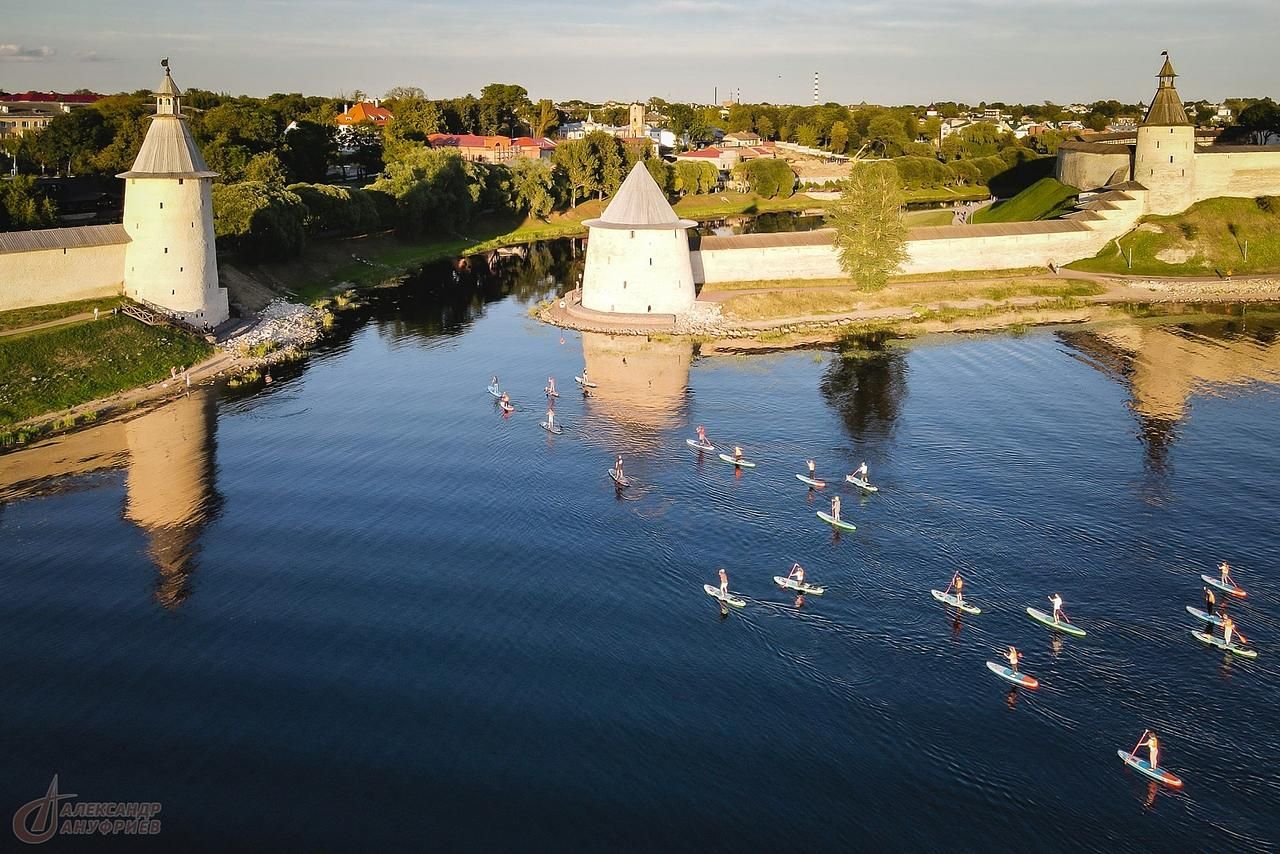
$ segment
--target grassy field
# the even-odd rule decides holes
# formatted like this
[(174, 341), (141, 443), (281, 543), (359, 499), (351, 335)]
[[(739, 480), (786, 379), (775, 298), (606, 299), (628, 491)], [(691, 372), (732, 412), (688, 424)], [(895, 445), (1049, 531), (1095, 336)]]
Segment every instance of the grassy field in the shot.
[(953, 282), (897, 283), (879, 291), (864, 291), (849, 286), (839, 287), (831, 286), (746, 294), (728, 299), (722, 305), (724, 316), (737, 320), (753, 321), (817, 315), (838, 315), (856, 311), (918, 306), (936, 306), (944, 308), (951, 304), (978, 301), (999, 303), (1022, 297), (1062, 299), (1096, 295), (1106, 290), (1095, 283), (1076, 280), (1019, 280), (1000, 284)]
[(908, 227), (939, 226), (951, 225), (954, 218), (953, 212), (947, 208), (940, 210), (931, 210), (911, 211), (906, 213), (904, 218)]
[[(893, 276), (889, 278), (890, 285), (935, 282), (960, 282), (980, 280), (1024, 278), (1045, 275), (1049, 271), (1042, 267), (1026, 267), (988, 270), (984, 271), (951, 271)], [(851, 287), (851, 281), (847, 278), (823, 279), (760, 280), (716, 283), (704, 287), (708, 291), (716, 291), (798, 289)]]
[(61, 319), (92, 311), (96, 306), (103, 313), (109, 313), (115, 307), (125, 302), (122, 296), (109, 297), (18, 309), (0, 312), (0, 332), (17, 329)]
[[(1270, 203), (1252, 199), (1218, 198), (1199, 202), (1183, 213), (1171, 216), (1149, 216), (1133, 231), (1108, 245), (1096, 257), (1071, 263), (1069, 268), (1093, 272), (1163, 276), (1243, 275), (1280, 272), (1280, 197), (1269, 197)], [(1126, 263), (1132, 251), (1132, 268)], [(1248, 247), (1247, 260), (1245, 256), (1246, 240)]]
[(990, 197), (990, 191), (986, 186), (977, 185), (961, 188), (943, 188), (912, 190), (904, 191), (904, 197), (908, 203), (981, 201)]
[(171, 367), (189, 366), (206, 358), (213, 349), (201, 339), (175, 330), (149, 327), (122, 316), (110, 316), (95, 322), (74, 325), (0, 339), (0, 426), (67, 408), (128, 389), (152, 383), (169, 376)]
[(1017, 195), (975, 212), (972, 222), (977, 223), (994, 223), (1023, 222), (1053, 218), (1069, 211), (1079, 193), (1078, 189), (1063, 184), (1052, 178), (1042, 178)]

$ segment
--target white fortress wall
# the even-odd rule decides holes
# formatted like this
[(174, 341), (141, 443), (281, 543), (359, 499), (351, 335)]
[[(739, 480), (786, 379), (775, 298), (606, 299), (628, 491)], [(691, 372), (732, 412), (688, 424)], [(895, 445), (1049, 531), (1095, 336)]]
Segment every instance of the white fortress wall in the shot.
[(1063, 184), (1083, 190), (1094, 189), (1108, 185), (1119, 172), (1119, 181), (1127, 180), (1131, 166), (1131, 159), (1128, 150), (1120, 146), (1097, 146), (1117, 150), (1107, 153), (1060, 148), (1055, 166), (1055, 177)]
[(1196, 200), (1226, 196), (1250, 198), (1265, 195), (1280, 195), (1280, 149), (1261, 151), (1201, 151), (1196, 153), (1195, 196)]
[(749, 248), (704, 249), (691, 253), (695, 280), (705, 284), (713, 284), (718, 282), (840, 278), (845, 275), (841, 269), (833, 245), (827, 243), (818, 245), (784, 246)]
[(0, 253), (0, 311), (88, 299), (116, 296), (121, 294), (126, 243), (108, 245), (46, 249), (31, 251)]

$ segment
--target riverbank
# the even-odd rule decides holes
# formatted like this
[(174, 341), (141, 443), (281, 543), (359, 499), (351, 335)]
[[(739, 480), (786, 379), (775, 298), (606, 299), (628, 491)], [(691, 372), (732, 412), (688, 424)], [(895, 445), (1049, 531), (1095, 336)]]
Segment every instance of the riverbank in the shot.
[(1162, 304), (1280, 302), (1280, 276), (1239, 279), (1153, 279), (1136, 277), (1092, 276), (1066, 271), (1057, 275), (1046, 271), (948, 281), (897, 282), (880, 291), (868, 292), (852, 288), (844, 280), (736, 283), (703, 290), (690, 314), (666, 320), (644, 317), (614, 317), (581, 310), (576, 292), (533, 309), (544, 322), (563, 327), (612, 334), (693, 338), (716, 350), (782, 349), (834, 343), (853, 335), (875, 332), (904, 337), (933, 333), (1015, 330), (1041, 325), (1093, 322), (1117, 317), (1125, 306)]

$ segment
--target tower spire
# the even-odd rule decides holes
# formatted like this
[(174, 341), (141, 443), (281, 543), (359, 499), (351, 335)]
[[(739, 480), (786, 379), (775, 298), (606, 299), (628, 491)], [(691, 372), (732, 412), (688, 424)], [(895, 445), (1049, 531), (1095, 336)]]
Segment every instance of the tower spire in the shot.
[(1178, 93), (1174, 85), (1176, 75), (1167, 52), (1161, 52), (1165, 60), (1158, 74), (1159, 84), (1143, 122), (1145, 126), (1186, 126), (1190, 124)]

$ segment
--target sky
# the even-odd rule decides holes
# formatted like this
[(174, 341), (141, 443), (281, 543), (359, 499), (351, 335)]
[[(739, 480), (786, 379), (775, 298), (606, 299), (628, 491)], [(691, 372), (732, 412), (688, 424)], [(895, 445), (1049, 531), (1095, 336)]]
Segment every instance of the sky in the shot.
[(814, 72), (820, 73), (820, 100), (845, 103), (926, 104), (937, 100), (1078, 103), (1111, 98), (1129, 103), (1149, 100), (1163, 49), (1171, 53), (1185, 100), (1280, 94), (1276, 33), (1280, 31), (1280, 0), (893, 0), (650, 0), (646, 2), (543, 0), (220, 0), (9, 0), (0, 20), (0, 89), (128, 91), (156, 86), (160, 78), (159, 59), (168, 56), (179, 86), (259, 96), (282, 91), (334, 97), (360, 90), (376, 97), (396, 85), (418, 86), (434, 99), (476, 93), (488, 82), (519, 83), (535, 98), (638, 101), (651, 97), (708, 103), (740, 91), (743, 102), (812, 104)]

